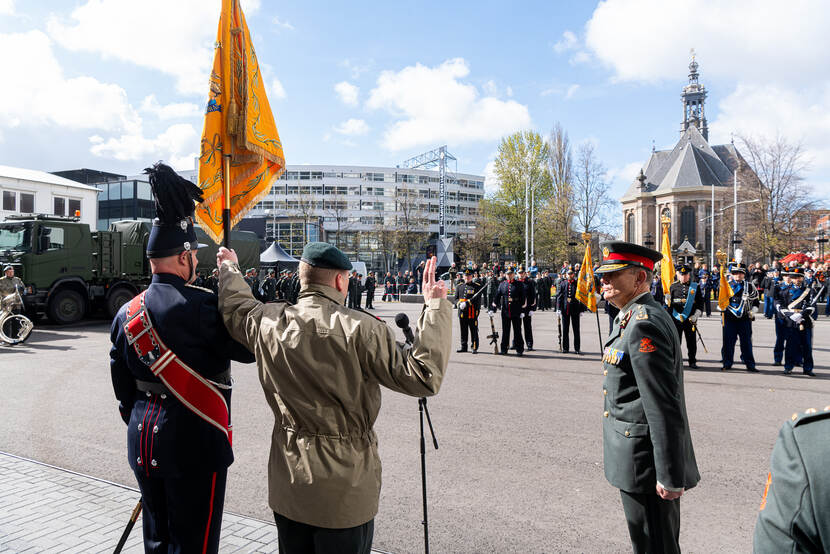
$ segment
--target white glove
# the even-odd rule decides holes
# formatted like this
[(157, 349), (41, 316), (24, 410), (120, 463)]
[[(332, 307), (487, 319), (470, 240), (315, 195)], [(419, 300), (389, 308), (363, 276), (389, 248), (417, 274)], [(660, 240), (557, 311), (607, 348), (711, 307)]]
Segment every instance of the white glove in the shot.
[(794, 313), (789, 316), (792, 321), (797, 324), (801, 323), (803, 319), (803, 317), (801, 313), (795, 312), (797, 313)]
[(525, 315), (524, 312), (521, 312), (519, 316), (520, 320), (522, 317), (523, 319)]
[(494, 316), (494, 312), (492, 310), (488, 310), (488, 312), (487, 312), (489, 317), (493, 317)]
[(459, 310), (466, 310), (467, 308), (467, 302), (463, 300), (457, 303), (457, 306)]
[(691, 316), (689, 317), (689, 321), (690, 321), (694, 324), (695, 324), (701, 314), (701, 310), (695, 310)]
[(535, 310), (531, 309), (530, 311), (529, 309), (528, 315), (532, 315), (533, 314)]

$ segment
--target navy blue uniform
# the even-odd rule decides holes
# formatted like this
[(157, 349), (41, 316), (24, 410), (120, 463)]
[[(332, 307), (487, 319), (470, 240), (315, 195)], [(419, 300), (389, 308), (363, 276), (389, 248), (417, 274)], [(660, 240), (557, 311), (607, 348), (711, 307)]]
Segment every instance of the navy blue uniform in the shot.
[(525, 286), (520, 282), (506, 280), (500, 283), (493, 300), (491, 306), (501, 311), (502, 327), (500, 350), (502, 354), (507, 354), (509, 345), (510, 333), (512, 327), (514, 338), (514, 346), (520, 356), (524, 350), (524, 344), (522, 336), (521, 317), (522, 311), (525, 300)]
[[(234, 461), (231, 446), (223, 433), (193, 413), (165, 388), (145, 364), (138, 359), (124, 332), (126, 303), (112, 322), (111, 377), (121, 416), (128, 426), (128, 461), (137, 478), (144, 504), (143, 521), (146, 552), (194, 552), (217, 552), (227, 468)], [(231, 403), (230, 376), (230, 359), (246, 363), (256, 361), (253, 355), (229, 336), (217, 308), (217, 296), (208, 290), (186, 285), (182, 278), (169, 274), (155, 274), (145, 296), (145, 303), (154, 327), (163, 341), (182, 361), (199, 374), (217, 383), (229, 407)]]
[(569, 352), (569, 330), (572, 325), (574, 338), (574, 348), (577, 353), (581, 351), (580, 336), (580, 315), (584, 308), (582, 303), (575, 298), (578, 285), (576, 280), (564, 279), (560, 282), (556, 297), (556, 306), (562, 318), (562, 344), (563, 352)]
[(525, 286), (526, 300), (524, 310), (523, 324), (524, 336), (524, 341), (528, 349), (533, 349), (532, 314), (537, 308), (537, 284), (535, 280), (526, 277), (522, 282)]
[[(809, 287), (805, 283), (800, 286), (796, 283), (792, 283), (780, 291), (775, 301), (778, 317), (786, 335), (786, 347), (784, 361), (785, 372), (790, 373), (796, 364), (801, 363), (804, 373), (809, 375), (813, 374), (813, 364), (812, 345), (813, 331), (812, 306), (816, 291)], [(789, 314), (802, 313), (802, 319), (798, 322), (793, 321)], [(789, 306), (800, 299), (801, 299), (790, 311)]]
[(745, 280), (741, 282), (730, 280), (729, 284), (733, 292), (729, 304), (724, 312), (722, 357), (723, 369), (730, 369), (733, 364), (735, 342), (740, 338), (741, 359), (744, 363), (748, 371), (756, 372), (756, 365), (752, 349), (752, 322), (754, 318), (752, 311), (752, 306), (758, 299), (757, 289), (749, 282)]

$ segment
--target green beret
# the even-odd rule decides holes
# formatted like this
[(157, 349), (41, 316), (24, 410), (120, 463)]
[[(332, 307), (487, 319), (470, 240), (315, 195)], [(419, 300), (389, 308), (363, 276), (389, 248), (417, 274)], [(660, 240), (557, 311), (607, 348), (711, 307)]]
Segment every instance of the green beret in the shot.
[(344, 253), (337, 248), (325, 242), (310, 242), (304, 248), (300, 260), (314, 267), (323, 268), (345, 270), (352, 270), (352, 265)]

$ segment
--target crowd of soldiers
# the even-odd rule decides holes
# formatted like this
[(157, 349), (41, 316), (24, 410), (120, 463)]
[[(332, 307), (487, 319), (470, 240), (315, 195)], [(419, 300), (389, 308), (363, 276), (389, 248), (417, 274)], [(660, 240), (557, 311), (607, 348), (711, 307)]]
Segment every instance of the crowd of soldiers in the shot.
[[(278, 277), (275, 269), (268, 269), (265, 278), (260, 279), (259, 272), (256, 268), (250, 268), (245, 271), (244, 279), (248, 284), (254, 297), (261, 302), (287, 301), (291, 303), (296, 303), (300, 288), (299, 276), (297, 271), (288, 269), (281, 270)], [(208, 289), (214, 292), (218, 292), (218, 270), (214, 269), (206, 278), (198, 271), (193, 285)]]

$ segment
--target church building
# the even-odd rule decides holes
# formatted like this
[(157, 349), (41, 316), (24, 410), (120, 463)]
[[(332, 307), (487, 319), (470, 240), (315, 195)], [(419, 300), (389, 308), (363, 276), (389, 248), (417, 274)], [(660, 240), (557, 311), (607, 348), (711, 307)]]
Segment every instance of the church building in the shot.
[[(621, 200), (623, 215), (623, 239), (659, 249), (662, 233), (661, 216), (667, 215), (672, 219), (669, 230), (672, 249), (676, 251), (681, 244), (693, 245), (696, 258), (709, 258), (711, 243), (711, 217), (713, 187), (715, 191), (715, 211), (732, 203), (735, 170), (746, 171), (748, 166), (733, 144), (710, 145), (708, 141), (708, 126), (705, 111), (706, 87), (699, 82), (698, 63), (693, 59), (689, 66), (689, 83), (682, 89), (681, 98), (683, 110), (680, 139), (672, 150), (653, 150), (650, 157)], [(724, 216), (718, 216), (719, 226)]]

